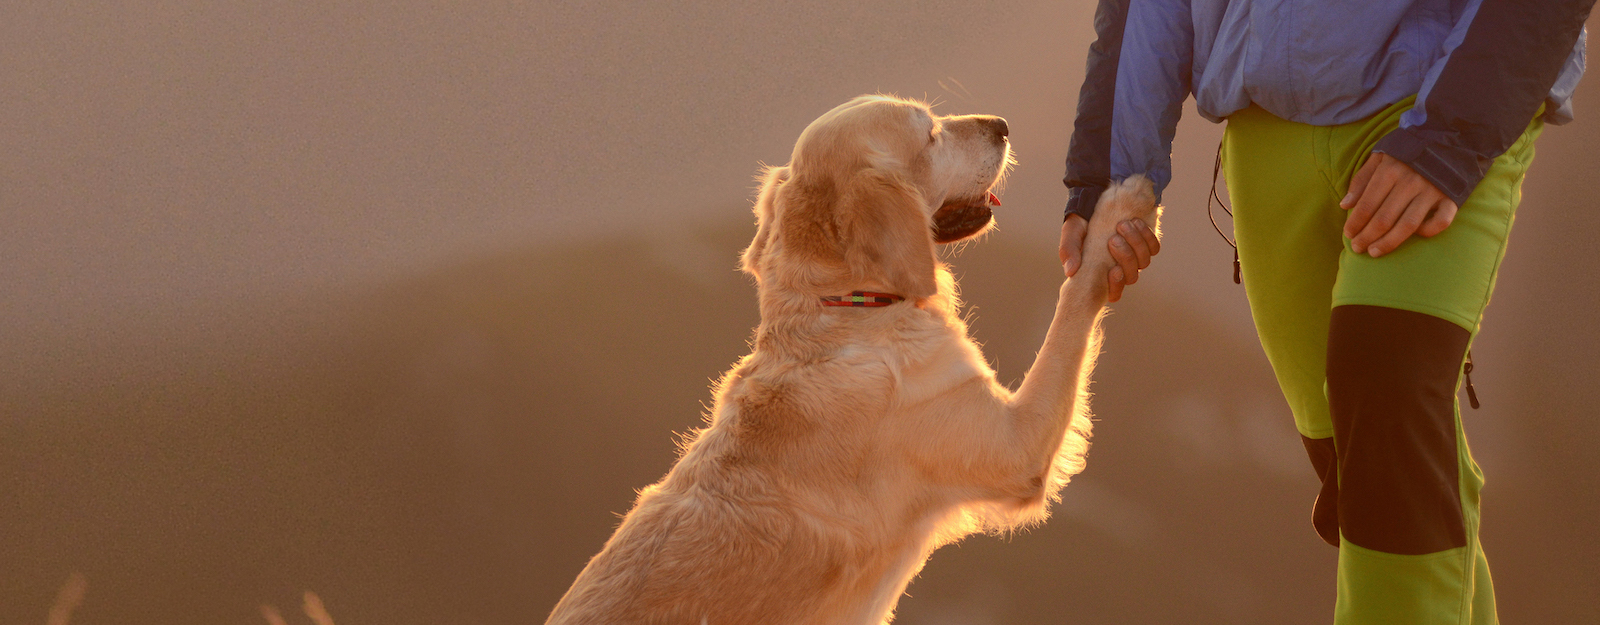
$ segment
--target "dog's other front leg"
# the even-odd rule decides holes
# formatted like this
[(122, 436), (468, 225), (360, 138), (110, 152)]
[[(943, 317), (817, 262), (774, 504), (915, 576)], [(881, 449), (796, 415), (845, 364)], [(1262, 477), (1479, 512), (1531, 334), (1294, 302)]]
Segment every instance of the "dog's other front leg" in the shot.
[(1040, 352), (1008, 407), (1013, 425), (1019, 465), (1015, 481), (1016, 495), (1029, 505), (1040, 506), (1083, 467), (1090, 425), (1087, 407), (1087, 385), (1100, 345), (1100, 322), (1108, 296), (1107, 273), (1115, 263), (1105, 247), (1118, 222), (1131, 218), (1142, 218), (1159, 232), (1158, 213), (1151, 183), (1140, 175), (1110, 186), (1100, 198), (1086, 238), (1084, 263), (1076, 275), (1062, 285), (1054, 317)]

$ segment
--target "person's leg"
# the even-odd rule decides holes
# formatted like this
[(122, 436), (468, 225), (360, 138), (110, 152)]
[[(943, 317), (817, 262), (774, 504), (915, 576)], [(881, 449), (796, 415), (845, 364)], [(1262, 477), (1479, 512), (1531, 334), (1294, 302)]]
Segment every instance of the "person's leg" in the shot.
[(1273, 368), (1315, 470), (1324, 483), (1313, 510), (1313, 526), (1326, 543), (1339, 545), (1334, 433), (1325, 391), (1326, 349), (1333, 289), (1338, 275), (1343, 215), (1337, 206), (1339, 198), (1315, 155), (1322, 147), (1317, 127), (1285, 121), (1253, 106), (1230, 116), (1224, 138), (1223, 160), (1233, 212), (1243, 282), (1262, 347)]
[[(1328, 399), (1335, 432), (1339, 483), (1338, 523), (1341, 537), (1337, 623), (1497, 623), (1492, 584), (1478, 537), (1481, 472), (1472, 458), (1461, 425), (1457, 393), (1462, 363), (1490, 298), (1541, 123), (1534, 121), (1516, 144), (1499, 158), (1448, 229), (1433, 238), (1414, 238), (1378, 260), (1343, 249), (1332, 302), (1327, 361)], [(1327, 129), (1329, 163), (1340, 191), (1369, 154), (1373, 143), (1396, 125), (1404, 103), (1366, 122)]]
[(1461, 358), (1486, 304), (1538, 126), (1500, 159), (1446, 234), (1410, 241), (1382, 260), (1353, 255), (1341, 233), (1345, 213), (1336, 206), (1352, 175), (1378, 139), (1394, 128), (1408, 101), (1360, 123), (1321, 129), (1281, 120), (1254, 108), (1230, 116), (1224, 151), (1246, 290), (1261, 339), (1323, 485), (1314, 510), (1314, 525), (1325, 540), (1341, 547), (1337, 623), (1494, 623), (1493, 597), (1487, 566), (1477, 542), (1477, 495), (1482, 479), (1466, 448), (1454, 399)]

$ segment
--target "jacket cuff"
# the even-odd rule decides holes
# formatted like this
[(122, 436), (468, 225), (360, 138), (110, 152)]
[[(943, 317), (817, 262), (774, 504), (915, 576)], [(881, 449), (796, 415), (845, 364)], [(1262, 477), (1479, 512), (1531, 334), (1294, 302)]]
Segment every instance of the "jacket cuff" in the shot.
[(1374, 153), (1384, 153), (1405, 163), (1436, 187), (1461, 208), (1486, 174), (1493, 161), (1464, 148), (1428, 138), (1414, 128), (1399, 128), (1391, 132), (1378, 141), (1373, 149)]
[(1064, 213), (1063, 221), (1072, 214), (1079, 214), (1086, 222), (1092, 218), (1099, 199), (1106, 187), (1101, 186), (1075, 186), (1069, 188), (1069, 199)]

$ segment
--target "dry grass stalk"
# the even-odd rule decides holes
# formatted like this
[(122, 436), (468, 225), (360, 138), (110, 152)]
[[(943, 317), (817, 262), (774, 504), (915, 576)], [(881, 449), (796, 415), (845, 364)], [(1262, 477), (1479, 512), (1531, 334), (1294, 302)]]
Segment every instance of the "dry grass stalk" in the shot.
[[(87, 578), (82, 574), (74, 571), (59, 590), (48, 616), (47, 625), (69, 625), (72, 614), (85, 598), (87, 589)], [(320, 597), (313, 592), (307, 590), (304, 595), (304, 612), (317, 625), (335, 625)], [(258, 608), (269, 625), (288, 625), (277, 608), (270, 604), (263, 604)]]
[(261, 613), (269, 625), (287, 625), (281, 614), (275, 606), (268, 604), (262, 604), (260, 608)]
[(310, 591), (306, 591), (304, 595), (304, 610), (307, 616), (317, 625), (334, 625), (333, 620), (326, 610), (324, 604), (318, 595)]
[(87, 581), (85, 576), (79, 572), (73, 572), (68, 578), (58, 592), (54, 603), (49, 612), (47, 625), (68, 625), (73, 613), (82, 602), (86, 594), (87, 586)]

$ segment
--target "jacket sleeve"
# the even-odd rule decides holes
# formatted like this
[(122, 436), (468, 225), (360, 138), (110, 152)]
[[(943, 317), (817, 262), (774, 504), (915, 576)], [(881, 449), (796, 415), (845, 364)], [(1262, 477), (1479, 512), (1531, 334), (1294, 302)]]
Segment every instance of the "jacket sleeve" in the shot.
[(1171, 146), (1184, 101), (1191, 92), (1193, 31), (1188, 0), (1100, 0), (1094, 19), (1097, 39), (1090, 47), (1073, 134), (1070, 142), (1064, 181), (1070, 192), (1065, 213), (1091, 217), (1098, 198), (1111, 181), (1142, 173), (1153, 180), (1158, 197), (1171, 178)]
[[(1558, 77), (1569, 83), (1582, 73), (1585, 22), (1595, 0), (1485, 0), (1468, 6), (1445, 42), (1446, 55), (1428, 71), (1414, 108), (1403, 115), (1399, 127), (1378, 141), (1374, 149), (1407, 163), (1460, 207), (1486, 174), (1494, 158), (1504, 153), (1520, 136), (1546, 100), (1556, 105), (1571, 92), (1572, 84), (1558, 84)], [(1568, 112), (1553, 108), (1547, 116), (1561, 122)]]

